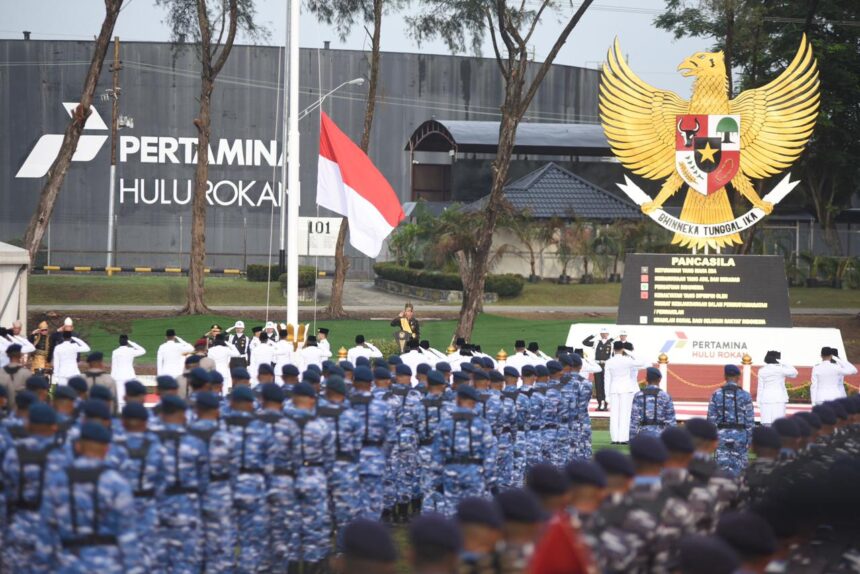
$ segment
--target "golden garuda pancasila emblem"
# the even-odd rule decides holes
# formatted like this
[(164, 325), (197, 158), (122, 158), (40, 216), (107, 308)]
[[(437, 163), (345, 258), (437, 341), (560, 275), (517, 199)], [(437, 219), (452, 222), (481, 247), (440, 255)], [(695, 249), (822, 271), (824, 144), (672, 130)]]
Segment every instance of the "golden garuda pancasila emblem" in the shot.
[[(741, 242), (739, 232), (758, 222), (799, 183), (786, 175), (764, 199), (759, 196), (751, 180), (768, 178), (785, 170), (798, 158), (813, 132), (819, 107), (819, 83), (817, 66), (809, 43), (804, 35), (793, 61), (776, 79), (762, 87), (744, 91), (734, 99), (729, 99), (724, 52), (699, 52), (684, 60), (677, 68), (686, 77), (694, 77), (691, 100), (684, 100), (673, 92), (654, 88), (640, 79), (625, 62), (617, 38), (602, 69), (599, 103), (601, 122), (613, 153), (627, 169), (648, 180), (665, 180), (654, 200), (628, 177), (619, 187), (658, 223), (675, 232), (673, 243), (694, 248), (716, 248)], [(680, 216), (676, 218), (662, 209), (663, 204), (685, 184), (688, 188)], [(747, 199), (754, 207), (735, 218), (727, 193), (727, 185)]]

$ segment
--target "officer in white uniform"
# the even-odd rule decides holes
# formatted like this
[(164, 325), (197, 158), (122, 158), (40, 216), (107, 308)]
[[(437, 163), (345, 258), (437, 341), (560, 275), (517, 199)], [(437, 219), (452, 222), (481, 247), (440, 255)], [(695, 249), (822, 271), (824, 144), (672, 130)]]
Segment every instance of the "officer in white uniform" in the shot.
[(114, 379), (116, 386), (116, 398), (117, 410), (121, 409), (124, 405), (125, 383), (136, 378), (136, 374), (134, 368), (134, 359), (143, 355), (147, 352), (143, 347), (130, 340), (127, 335), (124, 334), (119, 336), (119, 347), (112, 352), (111, 359), (111, 371), (110, 376)]
[(230, 390), (232, 386), (231, 367), (232, 359), (239, 358), (242, 354), (237, 347), (222, 334), (216, 335), (212, 344), (207, 351), (207, 356), (214, 361), (216, 371), (221, 374), (224, 380), (224, 390)]
[(616, 340), (613, 344), (613, 356), (604, 364), (604, 371), (606, 390), (609, 400), (611, 441), (616, 444), (628, 442), (633, 398), (639, 390), (636, 374), (641, 369), (651, 365), (646, 361), (636, 359), (630, 351), (625, 351), (623, 342)]
[(355, 366), (358, 357), (366, 357), (369, 359), (384, 357), (382, 353), (375, 345), (366, 341), (364, 335), (360, 334), (355, 336), (355, 346), (349, 349), (347, 355), (347, 360)]
[(328, 337), (330, 330), (327, 328), (319, 328), (317, 334), (317, 345), (324, 353), (328, 353), (329, 358), (331, 355), (331, 351), (330, 342), (328, 341)]
[(63, 385), (67, 384), (68, 379), (74, 376), (80, 375), (78, 363), (78, 354), (89, 352), (91, 349), (86, 343), (77, 337), (72, 336), (71, 331), (62, 331), (63, 342), (59, 344), (55, 347), (53, 356), (54, 382), (58, 385)]
[(813, 367), (811, 379), (811, 400), (814, 405), (846, 396), (842, 377), (858, 373), (857, 369), (851, 364), (837, 356), (834, 349), (824, 346), (821, 351), (822, 361)]
[(317, 346), (317, 341), (315, 336), (308, 336), (305, 344), (298, 353), (298, 354), (305, 369), (309, 364), (315, 364), (321, 368), (323, 361), (331, 357), (331, 352), (325, 352)]
[(194, 353), (194, 347), (176, 334), (174, 329), (167, 329), (165, 334), (166, 338), (165, 342), (159, 346), (157, 353), (157, 376), (168, 375), (175, 378), (183, 374), (185, 367), (185, 356)]
[(795, 378), (799, 372), (792, 366), (781, 362), (781, 353), (777, 351), (767, 351), (764, 361), (764, 365), (758, 370), (757, 400), (761, 416), (761, 423), (768, 426), (775, 420), (785, 416), (788, 395), (785, 383), (785, 378)]

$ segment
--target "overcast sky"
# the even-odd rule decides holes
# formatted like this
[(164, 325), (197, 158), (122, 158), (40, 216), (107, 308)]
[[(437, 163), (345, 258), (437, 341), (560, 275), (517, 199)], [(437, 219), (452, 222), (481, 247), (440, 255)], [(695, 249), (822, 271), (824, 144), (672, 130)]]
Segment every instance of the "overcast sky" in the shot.
[[(664, 0), (596, 0), (556, 59), (556, 63), (597, 68), (616, 35), (620, 38), (622, 49), (628, 54), (631, 67), (646, 81), (659, 87), (673, 90), (688, 98), (691, 82), (678, 74), (676, 67), (686, 56), (709, 47), (709, 40), (674, 40), (671, 35), (655, 28), (652, 22), (664, 5)], [(0, 23), (0, 38), (22, 38), (22, 30), (31, 30), (33, 39), (90, 39), (97, 33), (104, 15), (104, 0), (0, 0), (0, 12), (5, 16)], [(164, 23), (165, 10), (155, 5), (154, 0), (126, 0), (114, 32), (125, 41), (166, 41), (170, 32)], [(369, 39), (360, 26), (342, 43), (333, 28), (320, 23), (310, 13), (303, 13), (300, 41), (302, 47), (320, 47), (325, 40), (330, 40), (333, 48), (369, 49)], [(257, 0), (259, 21), (271, 31), (267, 44), (284, 45), (286, 0)], [(385, 17), (382, 34), (382, 51), (415, 52), (419, 50), (413, 39), (408, 36), (402, 14)], [(543, 60), (562, 26), (559, 15), (554, 15), (542, 22), (534, 47), (536, 59)], [(448, 50), (442, 42), (435, 42), (421, 46), (420, 52), (447, 54)], [(416, 11), (420, 0), (412, 0), (412, 12)], [(486, 45), (484, 55), (490, 55), (490, 46)]]

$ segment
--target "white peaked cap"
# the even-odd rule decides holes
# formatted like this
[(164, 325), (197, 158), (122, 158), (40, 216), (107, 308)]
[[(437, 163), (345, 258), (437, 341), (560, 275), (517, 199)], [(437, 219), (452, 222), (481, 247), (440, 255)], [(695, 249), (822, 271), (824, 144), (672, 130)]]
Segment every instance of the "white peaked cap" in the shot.
[(602, 333), (608, 333), (609, 331), (610, 330), (606, 327), (601, 327), (599, 332)]
[(235, 322), (234, 329), (242, 328), (243, 330), (245, 327), (245, 325), (243, 321), (240, 320)]
[(265, 329), (275, 329), (275, 323), (271, 321), (267, 321), (265, 325)]
[(73, 325), (73, 321), (70, 317), (66, 317), (64, 320), (64, 326), (71, 326)]
[(627, 334), (626, 330), (622, 330), (619, 332), (619, 336), (626, 336)]

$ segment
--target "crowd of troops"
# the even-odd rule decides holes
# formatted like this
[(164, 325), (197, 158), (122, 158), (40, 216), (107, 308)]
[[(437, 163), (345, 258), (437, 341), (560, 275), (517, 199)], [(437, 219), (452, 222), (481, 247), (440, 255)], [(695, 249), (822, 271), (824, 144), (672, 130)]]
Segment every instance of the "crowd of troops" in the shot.
[[(217, 356), (225, 337), (213, 332), (204, 352), (183, 352), (181, 371), (157, 376), (157, 403), (148, 409), (146, 387), (133, 378), (120, 385), (111, 379), (71, 374), (52, 389), (47, 377), (24, 370), (25, 379), (0, 380), (0, 451), (3, 500), (1, 572), (327, 572), (333, 556), (345, 552), (347, 526), (357, 521), (406, 523), (422, 515), (438, 526), (486, 514), (486, 503), (497, 510), (490, 525), (464, 526), (456, 567), (464, 572), (536, 571), (668, 572), (682, 567), (682, 536), (720, 534), (720, 516), (731, 508), (748, 510), (730, 530), (743, 529), (798, 493), (794, 476), (810, 481), (833, 480), (832, 466), (842, 464), (841, 480), (857, 470), (857, 397), (822, 403), (811, 413), (773, 420), (773, 426), (754, 428), (751, 396), (738, 386), (739, 368), (726, 365), (725, 382), (711, 397), (707, 419), (694, 419), (678, 427), (670, 396), (659, 387), (661, 371), (646, 367), (646, 386), (630, 396), (630, 458), (612, 449), (591, 455), (590, 376), (604, 370), (572, 349), (560, 346), (554, 359), (518, 340), (504, 367), (463, 340), (447, 356), (412, 338), (405, 340), (404, 353), (385, 358), (359, 335), (349, 361), (330, 362), (315, 339), (290, 356), (302, 363), (257, 362), (253, 374), (231, 352)], [(491, 540), (483, 527), (501, 531), (492, 546), (478, 552), (468, 534)], [(169, 330), (158, 360), (176, 369), (164, 345), (188, 345)], [(24, 347), (11, 342), (5, 350), (11, 365), (18, 365)], [(89, 353), (87, 372), (104, 370), (101, 353)], [(90, 349), (68, 328), (59, 343)], [(728, 540), (722, 554), (746, 556)], [(851, 544), (837, 546), (839, 559), (853, 551)], [(747, 469), (748, 449), (757, 453), (755, 463)], [(719, 547), (717, 537), (693, 542)], [(484, 508), (470, 515), (463, 504)], [(558, 556), (567, 556), (572, 562), (557, 566)], [(233, 364), (225, 378), (221, 363)]]

